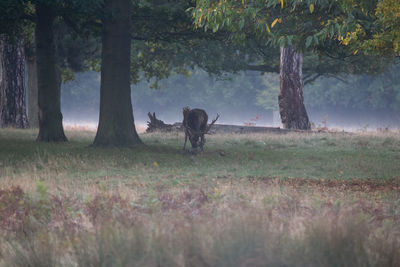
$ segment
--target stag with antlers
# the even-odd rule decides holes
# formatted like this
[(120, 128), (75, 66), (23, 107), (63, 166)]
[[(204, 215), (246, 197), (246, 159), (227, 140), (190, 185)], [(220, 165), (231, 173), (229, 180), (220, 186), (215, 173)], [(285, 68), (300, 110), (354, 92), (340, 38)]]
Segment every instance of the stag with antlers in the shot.
[[(196, 149), (199, 145), (202, 152), (205, 142), (205, 137), (204, 135), (208, 133), (212, 126), (217, 120), (219, 117), (218, 113), (216, 117), (207, 127), (208, 117), (206, 112), (202, 109), (191, 109), (188, 107), (183, 107), (183, 125), (185, 132), (185, 141), (183, 149), (186, 150), (187, 137), (192, 145), (192, 149)], [(200, 138), (200, 143), (198, 142)]]

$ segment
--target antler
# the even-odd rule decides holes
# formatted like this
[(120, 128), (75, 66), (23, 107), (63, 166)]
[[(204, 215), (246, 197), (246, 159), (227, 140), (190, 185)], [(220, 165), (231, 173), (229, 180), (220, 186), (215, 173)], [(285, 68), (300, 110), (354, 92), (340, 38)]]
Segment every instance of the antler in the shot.
[(211, 128), (214, 123), (218, 120), (219, 116), (219, 114), (217, 114), (216, 118), (211, 122), (204, 133), (207, 134), (205, 133), (209, 133), (208, 132)]

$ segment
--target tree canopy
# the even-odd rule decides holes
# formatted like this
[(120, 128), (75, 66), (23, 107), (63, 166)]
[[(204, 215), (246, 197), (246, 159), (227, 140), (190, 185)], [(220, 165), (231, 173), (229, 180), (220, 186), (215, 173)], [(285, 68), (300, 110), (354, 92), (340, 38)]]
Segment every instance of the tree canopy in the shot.
[[(400, 29), (400, 3), (395, 0), (389, 0), (377, 1), (373, 0), (363, 1), (343, 0), (339, 1), (319, 0), (310, 0), (306, 1), (298, 0), (245, 0), (241, 1), (229, 0), (197, 0), (197, 7), (192, 11), (197, 26), (216, 31), (222, 28), (230, 28), (236, 39), (243, 40), (249, 32), (261, 36), (269, 42), (276, 45), (285, 46), (294, 43), (302, 50), (306, 48), (320, 48), (329, 39), (344, 45), (354, 44), (359, 46), (365, 52), (372, 54), (394, 54), (399, 55)], [(353, 53), (358, 53), (359, 49), (352, 47)]]

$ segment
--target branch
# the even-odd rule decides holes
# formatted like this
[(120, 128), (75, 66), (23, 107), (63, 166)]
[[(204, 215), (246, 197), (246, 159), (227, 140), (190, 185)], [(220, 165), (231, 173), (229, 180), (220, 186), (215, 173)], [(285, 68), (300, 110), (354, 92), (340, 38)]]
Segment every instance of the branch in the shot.
[(328, 74), (325, 76), (334, 78), (346, 84), (349, 84), (348, 81), (347, 81), (343, 79), (338, 76), (329, 74)]
[(335, 56), (326, 51), (324, 51), (324, 54), (330, 58), (337, 60), (340, 60), (348, 58), (353, 56), (353, 53), (351, 53), (347, 55), (343, 55)]
[(319, 73), (318, 74), (313, 77), (314, 78), (308, 79), (307, 79), (308, 77), (312, 76), (310, 75), (306, 78), (304, 80), (304, 85), (306, 85), (313, 82), (321, 76), (323, 75)]
[(218, 113), (216, 117), (211, 123), (210, 125), (209, 123), (209, 125), (204, 133), (205, 134), (209, 133), (208, 132), (211, 128), (214, 123), (218, 120), (219, 116), (219, 115)]
[[(310, 78), (313, 74), (312, 73), (308, 73), (303, 76), (303, 80), (306, 80)], [(303, 72), (304, 73), (305, 73), (304, 69)]]
[(176, 42), (178, 38), (185, 40), (190, 39), (197, 39), (202, 40), (200, 39), (211, 40), (218, 40), (222, 41), (227, 39), (226, 38), (224, 34), (213, 34), (207, 33), (200, 31), (192, 32), (194, 31), (182, 31), (180, 32), (157, 32), (159, 33), (154, 32), (153, 31), (151, 35), (141, 34), (136, 35), (132, 34), (131, 38), (135, 40), (152, 41)]
[(280, 72), (279, 67), (275, 67), (268, 65), (247, 65), (243, 67), (245, 68), (244, 69), (252, 71), (268, 72), (271, 73), (278, 73)]

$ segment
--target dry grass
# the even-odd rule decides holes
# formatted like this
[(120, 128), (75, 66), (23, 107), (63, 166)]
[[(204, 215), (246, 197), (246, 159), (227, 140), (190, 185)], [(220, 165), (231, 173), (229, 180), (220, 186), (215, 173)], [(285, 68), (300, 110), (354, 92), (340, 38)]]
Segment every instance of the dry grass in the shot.
[[(83, 131), (88, 132), (95, 132), (97, 129), (97, 124), (93, 123), (64, 123), (63, 126), (66, 131), (75, 131), (73, 132), (79, 131), (79, 132)], [(136, 129), (136, 131), (140, 134), (145, 133), (148, 125), (135, 123)]]
[(392, 133), (356, 134), (342, 134), (234, 135), (215, 135), (208, 138), (205, 152), (196, 156), (181, 151), (182, 134), (154, 134), (142, 136), (146, 146), (137, 150), (99, 149), (88, 148), (94, 134), (90, 131), (66, 131), (71, 143), (65, 144), (40, 144), (33, 142), (35, 131), (0, 130), (0, 265), (7, 266), (400, 266), (400, 186), (399, 175), (400, 137)]
[[(240, 181), (219, 181), (214, 189), (205, 185), (196, 187), (137, 191), (134, 195), (104, 191), (85, 199), (76, 198), (59, 193), (47, 193), (40, 185), (36, 192), (25, 198), (24, 204), (16, 203), (15, 212), (23, 211), (24, 217), (15, 218), (16, 213), (9, 213), (7, 224), (3, 224), (3, 232), (9, 241), (3, 245), (4, 265), (25, 266), (26, 262), (33, 261), (44, 267), (50, 262), (55, 265), (116, 266), (136, 265), (143, 266), (399, 266), (400, 223), (399, 184), (387, 183), (378, 186), (367, 182), (348, 183), (344, 182), (310, 182), (302, 180), (283, 180), (278, 179), (249, 180)], [(0, 203), (5, 200), (6, 193), (0, 194)], [(21, 220), (28, 224), (21, 227)], [(53, 254), (47, 253), (50, 246)]]

